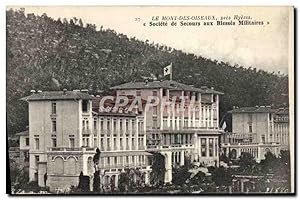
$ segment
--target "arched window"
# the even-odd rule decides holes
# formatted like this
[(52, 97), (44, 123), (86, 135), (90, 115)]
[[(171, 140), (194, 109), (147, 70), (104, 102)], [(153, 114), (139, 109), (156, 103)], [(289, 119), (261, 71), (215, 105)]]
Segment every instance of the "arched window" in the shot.
[(75, 175), (76, 173), (76, 161), (74, 157), (69, 157), (65, 164), (65, 171), (64, 169), (65, 174), (71, 175)]
[(55, 164), (54, 173), (57, 174), (62, 175), (64, 172), (64, 161), (62, 157), (56, 157), (54, 163), (55, 163), (54, 166)]

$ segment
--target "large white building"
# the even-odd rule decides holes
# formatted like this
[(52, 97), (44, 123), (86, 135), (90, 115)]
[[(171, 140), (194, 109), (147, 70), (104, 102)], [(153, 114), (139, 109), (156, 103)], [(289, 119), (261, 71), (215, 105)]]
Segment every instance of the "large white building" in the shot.
[[(219, 161), (219, 136), (221, 132), (219, 129), (219, 95), (224, 94), (211, 88), (204, 87), (198, 88), (191, 85), (187, 85), (170, 80), (163, 81), (143, 82), (131, 82), (111, 88), (116, 91), (116, 96), (140, 96), (144, 101), (150, 96), (158, 97), (159, 101), (157, 105), (152, 107), (145, 112), (140, 113), (144, 116), (145, 127), (147, 134), (147, 150), (150, 152), (158, 152), (165, 156), (165, 168), (166, 166), (165, 182), (172, 182), (172, 165), (184, 165), (184, 161), (185, 157), (189, 157), (192, 162), (200, 164), (204, 166), (213, 165), (218, 165)], [(164, 99), (168, 102), (174, 102), (173, 106), (164, 106)]]
[(233, 159), (238, 159), (242, 152), (247, 152), (252, 154), (254, 158), (258, 161), (264, 159), (264, 155), (269, 151), (279, 156), (280, 150), (284, 150), (289, 149), (289, 110), (285, 108), (274, 109), (269, 106), (257, 106), (255, 107), (234, 107), (232, 111), (232, 133), (225, 133), (222, 138), (222, 148), (225, 154)]
[[(96, 97), (89, 95), (86, 90), (77, 91), (32, 91), (31, 96), (21, 98), (29, 103), (29, 169), (30, 181), (37, 181), (40, 186), (49, 186), (51, 191), (78, 185), (78, 177), (81, 171), (92, 180), (95, 168), (93, 158), (97, 147), (101, 151), (99, 164), (95, 167), (100, 170), (101, 186), (113, 185), (117, 186), (119, 174), (127, 168), (138, 169), (141, 173), (144, 184), (148, 183), (151, 170), (151, 153), (158, 152), (165, 156), (165, 165), (166, 169), (165, 182), (172, 182), (172, 165), (184, 165), (184, 157), (189, 157), (192, 161), (206, 166), (211, 165), (218, 165), (219, 159), (219, 139), (220, 131), (218, 127), (219, 115), (219, 97), (221, 93), (207, 87), (199, 88), (171, 81), (156, 81), (152, 82), (142, 82), (128, 83), (110, 88), (115, 91), (114, 97), (103, 104), (100, 101), (106, 97)], [(119, 96), (130, 98), (131, 104), (135, 97), (141, 97), (142, 110), (135, 108), (130, 111), (126, 110), (128, 106), (115, 110), (106, 109), (114, 107)], [(165, 109), (161, 100), (157, 105), (145, 110), (148, 96), (156, 96), (160, 100), (165, 99), (168, 103), (174, 97), (175, 107), (184, 102), (183, 112), (172, 109), (168, 105)], [(194, 98), (195, 103), (191, 104)]]
[(147, 156), (150, 154), (145, 151), (146, 145), (146, 136), (143, 126), (143, 119), (135, 114), (125, 113), (104, 113), (92, 111), (92, 100), (98, 100), (85, 92), (73, 91), (61, 91), (41, 92), (41, 91), (24, 98), (29, 104), (29, 110), (30, 166), (29, 173), (31, 181), (38, 181), (39, 186), (49, 186), (51, 191), (68, 187), (72, 185), (78, 186), (78, 176), (82, 170), (83, 175), (93, 176), (94, 170), (93, 158), (97, 146), (101, 151), (101, 153), (99, 165), (102, 185), (109, 185), (113, 183), (117, 184), (119, 174), (126, 168), (137, 168), (141, 170), (146, 182), (148, 179), (150, 169)]

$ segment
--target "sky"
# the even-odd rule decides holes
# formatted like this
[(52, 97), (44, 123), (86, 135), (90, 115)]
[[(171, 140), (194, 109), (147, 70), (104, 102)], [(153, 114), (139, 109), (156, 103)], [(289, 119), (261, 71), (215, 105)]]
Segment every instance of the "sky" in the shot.
[[(60, 18), (65, 18), (70, 19), (74, 17), (81, 18), (84, 23), (90, 23), (95, 24), (98, 28), (102, 25), (104, 29), (112, 29), (119, 33), (123, 33), (130, 37), (135, 37), (142, 40), (166, 45), (188, 53), (193, 53), (197, 55), (229, 63), (233, 65), (237, 64), (247, 68), (250, 67), (277, 73), (279, 71), (284, 74), (288, 74), (289, 57), (290, 53), (289, 40), (289, 33), (291, 26), (289, 26), (289, 10), (285, 7), (181, 7), (107, 7), (75, 7), (32, 7), (21, 6), (12, 8), (17, 9), (23, 7), (26, 13), (34, 13), (38, 15), (45, 13), (50, 17), (55, 19)], [(232, 18), (235, 15), (251, 16), (251, 20), (264, 21), (265, 25), (261, 26), (182, 26), (171, 27), (159, 26), (151, 27), (147, 25), (151, 20), (153, 16), (187, 16), (210, 16), (215, 15), (219, 19), (223, 16), (228, 16)], [(145, 22), (147, 26), (142, 26)]]

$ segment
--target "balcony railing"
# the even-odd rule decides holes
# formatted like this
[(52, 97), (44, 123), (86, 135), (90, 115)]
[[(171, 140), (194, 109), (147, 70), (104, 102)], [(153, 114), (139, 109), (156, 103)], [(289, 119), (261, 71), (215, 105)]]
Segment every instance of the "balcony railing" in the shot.
[(91, 147), (72, 147), (74, 148), (70, 147), (50, 147), (49, 146), (48, 151), (53, 151), (51, 152), (58, 151), (63, 152), (78, 151), (95, 151), (95, 148)]

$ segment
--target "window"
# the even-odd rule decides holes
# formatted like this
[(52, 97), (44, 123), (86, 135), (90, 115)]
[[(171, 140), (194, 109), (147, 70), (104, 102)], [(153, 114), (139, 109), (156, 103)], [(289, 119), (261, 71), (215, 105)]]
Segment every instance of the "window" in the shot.
[(135, 144), (134, 143), (134, 138), (132, 138), (132, 146), (133, 148)]
[(83, 100), (82, 103), (82, 111), (84, 112), (88, 112), (88, 104), (89, 104), (88, 100)]
[(216, 102), (217, 96), (218, 95), (213, 95), (213, 102)]
[(97, 138), (94, 138), (94, 147), (97, 147)]
[(126, 127), (125, 128), (127, 132), (129, 129), (129, 121), (130, 120), (126, 119)]
[(199, 98), (200, 94), (199, 93), (195, 93), (195, 101), (199, 101)]
[(249, 124), (249, 133), (252, 133), (252, 124)]
[(94, 119), (94, 130), (97, 130), (97, 119)]
[(39, 138), (35, 138), (35, 149), (38, 150), (39, 150)]
[(157, 117), (153, 117), (153, 128), (156, 129), (158, 125), (157, 124)]
[(188, 127), (188, 118), (184, 118), (184, 127)]
[(207, 155), (206, 150), (206, 138), (201, 138), (201, 155), (202, 157), (206, 157), (206, 153)]
[(116, 126), (117, 122), (116, 124), (116, 119), (113, 119), (113, 130), (116, 130)]
[(109, 148), (111, 147), (110, 142), (110, 138), (107, 138), (107, 146), (108, 150), (112, 150)]
[(152, 93), (153, 96), (157, 96), (157, 90), (154, 90)]
[(209, 156), (212, 157), (213, 157), (214, 154), (213, 149), (213, 138), (209, 138)]
[(126, 149), (129, 150), (129, 138), (126, 138)]
[(90, 146), (89, 143), (89, 135), (87, 134), (83, 134), (82, 137), (82, 146), (86, 147)]
[(261, 142), (264, 143), (265, 143), (265, 135), (262, 135), (261, 138)]
[(73, 138), (69, 138), (69, 144), (70, 148), (74, 148), (75, 146), (75, 139)]
[(104, 150), (104, 141), (103, 140), (105, 139), (101, 138), (100, 141), (100, 149), (103, 150)]
[(103, 130), (104, 125), (103, 122), (103, 118), (101, 118), (100, 121), (100, 130)]
[(139, 90), (136, 91), (136, 96), (141, 96), (141, 91)]
[(153, 115), (157, 115), (157, 106), (154, 106), (152, 107), (153, 111)]
[(123, 129), (123, 123), (121, 119), (120, 121), (120, 131), (124, 130)]
[(117, 161), (117, 157), (115, 155), (114, 159), (114, 163), (116, 166), (118, 162)]
[(120, 140), (120, 149), (123, 150), (123, 141), (121, 137)]
[(85, 120), (83, 120), (82, 123), (82, 129), (85, 129), (86, 125), (85, 127)]
[(52, 104), (52, 114), (56, 114), (56, 103), (54, 101)]
[(116, 139), (115, 137), (113, 140), (113, 149), (115, 150), (117, 148)]
[(25, 138), (25, 145), (28, 146), (29, 146), (29, 138)]
[(39, 160), (40, 162), (39, 157), (38, 155), (35, 155), (35, 164), (37, 167)]
[(89, 131), (89, 122), (90, 121), (86, 120), (86, 127)]
[(107, 119), (107, 130), (110, 130), (111, 129), (110, 125), (111, 127), (110, 119)]
[(56, 132), (57, 128), (56, 124), (57, 125), (56, 123), (56, 119), (52, 119), (52, 132)]
[(57, 141), (56, 137), (54, 138), (53, 136), (52, 141), (52, 147), (57, 147)]
[(163, 89), (163, 96), (166, 96), (167, 94), (167, 90), (165, 89)]

